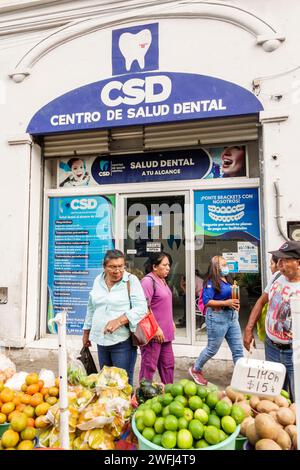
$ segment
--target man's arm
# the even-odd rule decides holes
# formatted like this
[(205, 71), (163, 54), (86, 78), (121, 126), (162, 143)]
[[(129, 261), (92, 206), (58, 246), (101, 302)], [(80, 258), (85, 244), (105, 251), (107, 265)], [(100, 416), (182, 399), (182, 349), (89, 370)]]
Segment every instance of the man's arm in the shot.
[(259, 298), (252, 309), (246, 326), (244, 331), (243, 340), (244, 346), (249, 352), (250, 348), (250, 345), (253, 339), (253, 330), (261, 314), (262, 310), (264, 306), (268, 301), (268, 295), (265, 291)]

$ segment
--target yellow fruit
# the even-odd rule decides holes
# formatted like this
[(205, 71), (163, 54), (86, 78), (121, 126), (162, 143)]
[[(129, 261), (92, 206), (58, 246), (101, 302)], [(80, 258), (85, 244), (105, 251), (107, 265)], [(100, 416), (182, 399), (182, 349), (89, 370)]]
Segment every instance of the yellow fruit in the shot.
[(51, 396), (58, 397), (59, 393), (59, 389), (56, 387), (50, 387), (49, 390), (49, 395)]
[(58, 399), (57, 398), (52, 396), (48, 396), (46, 399), (46, 403), (50, 404), (52, 406), (57, 403)]
[(21, 439), (24, 440), (33, 440), (36, 436), (37, 430), (35, 428), (31, 427), (26, 427), (21, 433)]
[(31, 397), (32, 396), (24, 393), (22, 397), (21, 398), (21, 403), (26, 405), (30, 404)]
[(11, 412), (15, 410), (15, 404), (12, 402), (7, 402), (3, 404), (1, 408), (1, 413), (8, 414), (12, 413)]
[(40, 393), (36, 393), (31, 397), (30, 404), (30, 405), (34, 407), (34, 408), (38, 406), (39, 404), (43, 403), (43, 395)]
[(39, 392), (39, 387), (38, 383), (34, 383), (36, 384), (32, 384), (27, 387), (27, 391), (26, 393), (30, 395), (33, 395)]
[(55, 380), (55, 385), (58, 389), (59, 387), (59, 377), (56, 377)]
[(35, 412), (37, 417), (42, 415), (46, 415), (48, 410), (49, 409), (51, 405), (48, 403), (41, 403), (35, 408)]
[(49, 424), (49, 423), (45, 418), (45, 416), (40, 416), (35, 419), (35, 427), (38, 428), (43, 428), (48, 426)]
[(26, 392), (27, 390), (27, 386), (25, 382), (23, 385), (22, 383), (21, 390), (22, 392)]
[(15, 431), (20, 432), (24, 430), (27, 426), (28, 422), (28, 418), (26, 414), (24, 413), (19, 413), (18, 415), (14, 415), (11, 420), (10, 425), (11, 423), (11, 428)]
[(29, 418), (33, 418), (35, 414), (35, 409), (31, 405), (27, 405), (23, 410), (23, 414), (24, 412)]
[(26, 384), (27, 385), (38, 384), (39, 378), (38, 374), (36, 373), (31, 373), (27, 375), (25, 380)]
[(0, 424), (2, 424), (6, 422), (6, 414), (5, 414), (1, 412), (0, 415)]
[(16, 446), (19, 441), (19, 434), (13, 430), (11, 429), (9, 429), (3, 433), (1, 441), (4, 448), (11, 448)]
[(6, 419), (10, 422), (12, 421), (10, 420), (14, 417), (13, 416), (19, 415), (21, 412), (17, 410), (15, 410), (8, 415), (8, 419)]
[(10, 389), (8, 387), (4, 387), (0, 394), (0, 399), (3, 403), (12, 402), (12, 401), (14, 397), (14, 392)]
[(25, 440), (20, 442), (17, 448), (17, 450), (32, 450), (34, 446), (34, 444), (32, 440)]
[(0, 393), (4, 388), (4, 383), (1, 379), (0, 384)]

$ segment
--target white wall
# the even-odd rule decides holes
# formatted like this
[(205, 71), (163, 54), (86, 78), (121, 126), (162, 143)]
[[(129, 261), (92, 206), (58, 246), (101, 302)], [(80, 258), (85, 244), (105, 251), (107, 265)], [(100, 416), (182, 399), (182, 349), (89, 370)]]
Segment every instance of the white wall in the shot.
[[(300, 13), (300, 3), (296, 0), (282, 0), (239, 0), (228, 2), (219, 2), (220, 6), (227, 4), (241, 9), (233, 11), (235, 19), (240, 16), (243, 27), (223, 21), (196, 17), (207, 2), (189, 3), (152, 1), (152, 5), (135, 11), (129, 9), (129, 1), (117, 3), (129, 12), (97, 17), (100, 3), (108, 11), (116, 2), (78, 2), (48, 2), (36, 0), (28, 17), (12, 2), (16, 9), (9, 11), (9, 2), (4, 2), (5, 9), (0, 7), (3, 21), (0, 30), (2, 37), (0, 49), (0, 79), (2, 86), (0, 90), (0, 130), (0, 166), (3, 172), (0, 188), (1, 243), (0, 250), (0, 287), (8, 285), (8, 304), (0, 306), (0, 336), (7, 338), (10, 345), (21, 345), (26, 334), (28, 342), (34, 338), (37, 326), (39, 273), (40, 190), (40, 154), (37, 146), (32, 153), (30, 142), (24, 135), (29, 120), (38, 109), (54, 98), (74, 88), (111, 76), (111, 30), (99, 29), (69, 41), (52, 49), (54, 39), (45, 40), (47, 36), (69, 21), (76, 10), (69, 7), (76, 3), (77, 18), (86, 18), (91, 14), (96, 25), (113, 20), (118, 28), (129, 16), (136, 15), (136, 19), (129, 24), (155, 22), (155, 11), (175, 17), (160, 20), (160, 70), (190, 72), (214, 76), (231, 81), (251, 90), (253, 80), (258, 79), (260, 87), (258, 96), (266, 109), (261, 119), (272, 118), (263, 122), (264, 198), (266, 249), (274, 249), (283, 241), (276, 228), (273, 182), (279, 180), (282, 196), (281, 200), (284, 228), (287, 220), (300, 220), (300, 200), (297, 196), (299, 173), (298, 139), (300, 116), (300, 75), (298, 49), (300, 32), (297, 23)], [(286, 39), (278, 49), (269, 53), (256, 43), (257, 36), (245, 27), (246, 21), (257, 23), (256, 17), (261, 18), (273, 27), (278, 33), (282, 32)], [(24, 67), (28, 65), (24, 54), (44, 38), (38, 47), (49, 44), (42, 58), (31, 65), (30, 74), (22, 83), (16, 83), (8, 77), (23, 56)], [(190, 19), (182, 19), (175, 14), (189, 12), (195, 15)], [(288, 116), (288, 119), (272, 122), (275, 116)], [(254, 15), (251, 19), (241, 10), (248, 10)], [(27, 25), (35, 31), (25, 31)], [(275, 95), (282, 95), (282, 99), (276, 100)], [(279, 156), (276, 161), (271, 158), (275, 154)], [(130, 4), (140, 5), (139, 0)], [(10, 146), (9, 141), (19, 142)], [(84, 26), (80, 23), (74, 30)], [(65, 31), (58, 34), (61, 39)], [(64, 3), (68, 6), (64, 13)]]

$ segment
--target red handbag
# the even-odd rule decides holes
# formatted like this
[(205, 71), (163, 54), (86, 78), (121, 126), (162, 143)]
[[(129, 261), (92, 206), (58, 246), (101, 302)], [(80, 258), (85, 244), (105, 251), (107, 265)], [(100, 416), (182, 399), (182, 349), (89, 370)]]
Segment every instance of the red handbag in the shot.
[[(148, 342), (152, 340), (156, 333), (158, 329), (158, 324), (152, 311), (150, 305), (148, 305), (148, 311), (145, 316), (141, 319), (136, 328), (136, 332), (131, 332), (132, 341), (134, 346), (144, 346), (148, 344)], [(130, 282), (128, 279), (127, 284), (128, 294), (131, 306), (130, 287)]]

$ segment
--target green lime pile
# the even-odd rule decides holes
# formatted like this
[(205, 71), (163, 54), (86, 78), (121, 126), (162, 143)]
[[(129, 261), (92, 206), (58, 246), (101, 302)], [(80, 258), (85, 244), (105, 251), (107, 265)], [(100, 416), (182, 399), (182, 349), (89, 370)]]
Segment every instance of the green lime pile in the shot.
[(136, 427), (146, 440), (167, 449), (179, 448), (184, 449), (202, 448), (218, 444), (228, 438), (235, 430), (245, 417), (244, 409), (236, 405), (230, 406), (227, 401), (219, 400), (217, 390), (214, 388), (198, 385), (186, 378), (176, 383), (166, 385), (164, 394), (155, 396), (139, 406), (134, 416)]

